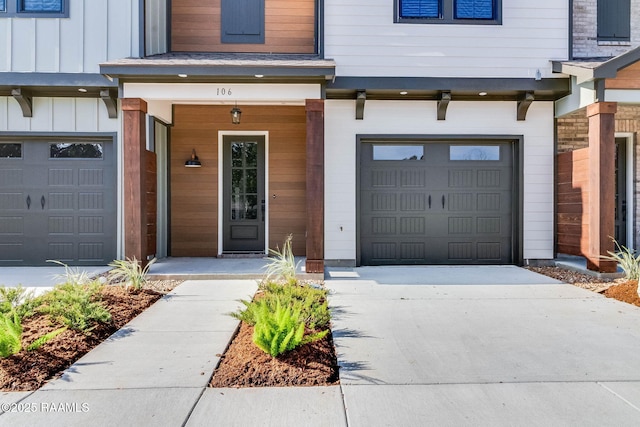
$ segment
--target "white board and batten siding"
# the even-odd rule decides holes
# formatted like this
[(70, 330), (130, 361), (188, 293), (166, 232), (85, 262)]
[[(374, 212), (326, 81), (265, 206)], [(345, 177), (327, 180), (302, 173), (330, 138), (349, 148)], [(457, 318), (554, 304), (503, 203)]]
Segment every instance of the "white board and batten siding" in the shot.
[(361, 134), (417, 135), (523, 135), (523, 163), (520, 170), (523, 182), (523, 255), (525, 259), (553, 259), (553, 173), (554, 151), (553, 102), (535, 102), (529, 108), (526, 121), (516, 121), (516, 102), (456, 102), (449, 105), (446, 120), (436, 121), (436, 101), (367, 101), (363, 120), (355, 120), (355, 102), (348, 100), (328, 100), (325, 104), (325, 259), (330, 260), (354, 260), (356, 256), (356, 135)]
[(46, 72), (81, 73), (99, 73), (99, 63), (109, 60), (139, 56), (139, 17), (138, 2), (129, 0), (70, 0), (69, 18), (27, 18), (13, 17), (0, 19), (0, 72)]
[(326, 0), (324, 4), (325, 14), (325, 57), (334, 59), (338, 65), (336, 71), (338, 76), (423, 77), (479, 77), (534, 78), (538, 69), (544, 78), (553, 77), (550, 60), (566, 60), (568, 56), (568, 2), (555, 0), (502, 0), (502, 25), (426, 24), (394, 23), (394, 0)]

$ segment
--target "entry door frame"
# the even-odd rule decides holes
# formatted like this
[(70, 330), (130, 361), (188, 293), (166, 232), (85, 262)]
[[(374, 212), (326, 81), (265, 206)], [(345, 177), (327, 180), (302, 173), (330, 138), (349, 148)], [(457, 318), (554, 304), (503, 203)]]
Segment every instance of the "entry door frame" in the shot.
[(634, 212), (635, 201), (634, 196), (635, 154), (634, 145), (634, 134), (626, 132), (615, 132), (615, 139), (626, 139), (626, 198), (627, 202), (626, 215), (627, 220), (626, 227), (626, 233), (627, 247), (632, 250), (635, 249), (634, 238), (635, 221)]
[(512, 222), (511, 226), (512, 238), (512, 264), (517, 265), (524, 265), (523, 231), (524, 221), (524, 187), (523, 176), (524, 154), (523, 146), (524, 142), (524, 135), (509, 134), (384, 134), (356, 134), (356, 237), (356, 266), (361, 266), (361, 238), (360, 234), (361, 200), (361, 185), (360, 181), (362, 148), (362, 143), (391, 142), (400, 144), (405, 143), (461, 142), (467, 144), (480, 143), (488, 141), (506, 144), (512, 143), (512, 171), (513, 175), (512, 188)]
[(240, 131), (220, 130), (218, 133), (218, 231), (217, 235), (218, 239), (218, 256), (222, 255), (224, 250), (223, 245), (223, 238), (224, 228), (223, 224), (224, 204), (223, 186), (224, 170), (223, 145), (225, 136), (263, 136), (265, 142), (264, 146), (265, 152), (264, 162), (265, 162), (264, 168), (265, 214), (265, 244), (264, 253), (268, 255), (269, 241), (269, 185), (269, 131)]

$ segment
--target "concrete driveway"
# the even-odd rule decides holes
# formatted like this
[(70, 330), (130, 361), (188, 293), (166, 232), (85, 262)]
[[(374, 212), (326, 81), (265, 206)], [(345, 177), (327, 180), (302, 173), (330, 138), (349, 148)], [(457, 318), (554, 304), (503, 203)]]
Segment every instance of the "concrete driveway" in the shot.
[(341, 372), (341, 380), (348, 424), (354, 426), (404, 426), (565, 425), (622, 426), (640, 425), (640, 309), (517, 267), (373, 267), (329, 270), (326, 284), (332, 292), (330, 302), (333, 312), (333, 331)]

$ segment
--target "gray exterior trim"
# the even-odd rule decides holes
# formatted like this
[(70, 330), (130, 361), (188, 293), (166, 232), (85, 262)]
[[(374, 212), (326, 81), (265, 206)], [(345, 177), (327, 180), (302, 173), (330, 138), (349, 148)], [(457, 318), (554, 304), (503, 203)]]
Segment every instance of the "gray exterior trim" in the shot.
[(591, 80), (607, 78), (615, 78), (620, 69), (627, 67), (640, 61), (640, 46), (625, 53), (607, 60), (593, 60), (595, 59), (581, 61), (577, 60), (573, 61), (552, 61), (552, 68), (553, 72), (563, 73), (577, 77), (577, 83), (580, 84)]
[(11, 94), (18, 103), (22, 111), (23, 117), (33, 117), (32, 107), (33, 103), (31, 94), (27, 91), (20, 88), (16, 88), (11, 90)]
[(526, 92), (522, 99), (518, 101), (517, 106), (517, 120), (522, 121), (526, 120), (526, 115), (529, 108), (531, 104), (535, 98), (533, 92)]
[(2, 72), (0, 75), (0, 86), (47, 86), (64, 87), (68, 86), (83, 87), (117, 87), (117, 83), (111, 81), (102, 74), (86, 73), (53, 73), (31, 72), (27, 73), (21, 72)]
[(437, 108), (437, 120), (446, 120), (446, 113), (449, 103), (451, 99), (451, 93), (447, 91), (440, 92), (440, 97), (438, 101)]
[(513, 262), (517, 265), (523, 265), (523, 235), (524, 183), (521, 168), (524, 163), (524, 152), (523, 148), (524, 135), (511, 135), (475, 134), (469, 135), (457, 134), (356, 134), (356, 163), (355, 167), (356, 173), (356, 267), (361, 265), (361, 241), (360, 231), (361, 197), (360, 169), (362, 144), (367, 142), (384, 141), (388, 142), (390, 140), (401, 142), (413, 141), (418, 142), (443, 142), (456, 140), (467, 142), (492, 140), (494, 141), (513, 142), (513, 191), (518, 193), (513, 195), (512, 228), (512, 252)]
[[(327, 82), (327, 99), (354, 99), (358, 90), (367, 90), (367, 99), (388, 99), (439, 100), (441, 92), (451, 92), (451, 101), (462, 100), (519, 100), (524, 92), (531, 92), (535, 94), (536, 100), (547, 101), (556, 100), (570, 94), (570, 78), (556, 78), (537, 80), (533, 78), (456, 78), (434, 77), (337, 77), (332, 81)], [(487, 92), (487, 96), (480, 97), (479, 92)], [(408, 91), (408, 95), (400, 95), (400, 91)]]
[(364, 116), (364, 111), (366, 99), (366, 91), (358, 91), (356, 97), (356, 106), (355, 119), (358, 120), (363, 120)]
[(114, 119), (112, 118), (117, 118), (117, 97), (113, 96), (111, 91), (108, 89), (104, 89), (100, 91), (100, 96), (105, 105), (108, 112), (108, 117)]
[(316, 0), (316, 15), (315, 24), (316, 46), (317, 54), (322, 58), (324, 58), (324, 0)]
[(53, 140), (69, 139), (98, 140), (106, 140), (110, 139), (115, 143), (117, 139), (117, 132), (54, 132), (38, 131), (34, 132), (26, 131), (0, 131), (0, 140), (8, 140), (14, 138), (34, 138), (38, 139), (43, 138), (47, 138)]
[(568, 29), (568, 60), (574, 60), (573, 50), (573, 46), (574, 34), (573, 35), (574, 27), (574, 20), (573, 16), (574, 4), (574, 0), (569, 0), (568, 18), (569, 22)]
[(138, 57), (140, 58), (146, 56), (146, 0), (143, 0), (138, 2), (138, 14), (139, 12), (138, 21), (138, 28), (139, 32), (138, 37)]

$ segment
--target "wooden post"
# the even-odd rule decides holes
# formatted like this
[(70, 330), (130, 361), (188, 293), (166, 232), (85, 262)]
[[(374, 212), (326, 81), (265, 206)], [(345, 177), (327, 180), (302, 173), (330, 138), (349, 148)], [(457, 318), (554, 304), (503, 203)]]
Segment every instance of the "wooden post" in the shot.
[(324, 267), (324, 101), (320, 99), (307, 99), (306, 104), (306, 208), (307, 212), (306, 259), (306, 273), (324, 273)]
[(600, 259), (600, 255), (607, 255), (607, 251), (615, 249), (612, 240), (614, 235), (615, 221), (614, 215), (615, 207), (615, 114), (617, 110), (617, 104), (613, 102), (599, 102), (587, 106), (587, 114), (589, 121), (589, 211), (590, 215), (589, 234), (589, 253), (587, 257), (587, 265), (588, 269), (604, 272), (615, 272), (617, 267), (615, 262)]
[(125, 257), (140, 260), (144, 265), (147, 261), (147, 207), (146, 164), (145, 160), (146, 146), (146, 119), (147, 105), (144, 100), (136, 98), (126, 98), (122, 100), (123, 122), (124, 169), (124, 217), (125, 239)]

